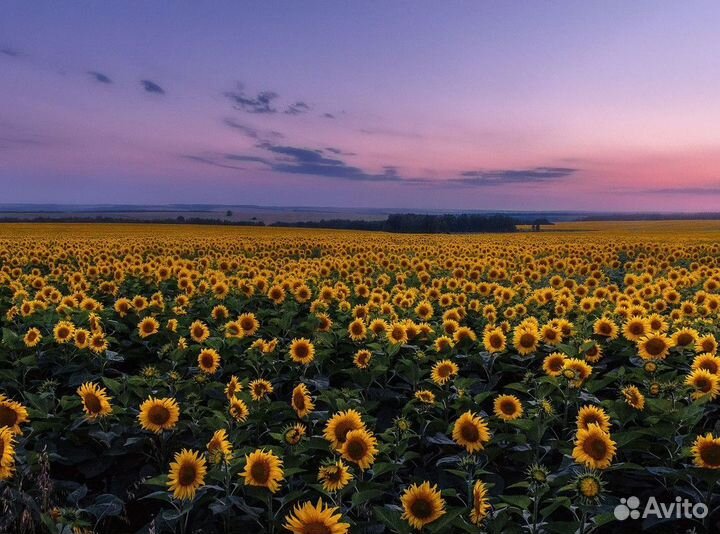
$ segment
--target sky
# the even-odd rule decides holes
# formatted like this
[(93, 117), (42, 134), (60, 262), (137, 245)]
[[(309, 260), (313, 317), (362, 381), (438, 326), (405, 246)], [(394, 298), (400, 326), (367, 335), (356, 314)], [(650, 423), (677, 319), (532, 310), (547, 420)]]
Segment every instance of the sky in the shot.
[(5, 0), (0, 19), (0, 182), (2, 203), (254, 204), (273, 206), (317, 206), (509, 210), (720, 211), (720, 4), (714, 1), (444, 1), (279, 1), (33, 2)]

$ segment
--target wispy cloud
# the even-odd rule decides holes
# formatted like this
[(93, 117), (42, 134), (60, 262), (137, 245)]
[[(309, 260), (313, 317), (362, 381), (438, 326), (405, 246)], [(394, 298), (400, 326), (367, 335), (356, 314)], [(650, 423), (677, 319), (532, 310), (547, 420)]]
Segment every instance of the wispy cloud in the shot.
[(281, 133), (273, 130), (262, 130), (242, 123), (232, 118), (224, 118), (223, 123), (227, 126), (238, 131), (249, 138), (262, 141), (272, 139), (281, 139), (285, 136)]
[(301, 114), (306, 113), (311, 110), (310, 106), (304, 102), (298, 101), (288, 106), (284, 113), (291, 115), (297, 115)]
[(699, 196), (714, 195), (720, 195), (720, 184), (713, 186), (690, 186), (674, 188), (670, 187), (660, 188), (635, 189), (622, 191), (624, 193), (638, 194), (685, 195), (695, 195)]
[(277, 109), (274, 106), (274, 101), (280, 96), (272, 91), (262, 91), (254, 96), (250, 96), (245, 93), (243, 84), (238, 84), (236, 90), (225, 92), (224, 96), (229, 99), (234, 103), (236, 108), (250, 113), (263, 114), (269, 114), (276, 113)]
[(458, 184), (476, 186), (493, 186), (511, 184), (527, 184), (542, 183), (560, 180), (569, 177), (575, 173), (580, 169), (564, 167), (536, 167), (527, 169), (476, 170), (461, 172), (460, 177), (451, 179), (448, 181)]
[(1, 47), (0, 50), (0, 54), (10, 57), (20, 57), (21, 53), (16, 49), (9, 47)]
[(149, 80), (141, 80), (140, 82), (144, 90), (149, 93), (153, 93), (163, 95), (165, 94), (165, 90), (161, 86), (154, 82)]
[(88, 71), (88, 73), (95, 81), (106, 84), (111, 84), (112, 80), (106, 75), (102, 73), (95, 71)]

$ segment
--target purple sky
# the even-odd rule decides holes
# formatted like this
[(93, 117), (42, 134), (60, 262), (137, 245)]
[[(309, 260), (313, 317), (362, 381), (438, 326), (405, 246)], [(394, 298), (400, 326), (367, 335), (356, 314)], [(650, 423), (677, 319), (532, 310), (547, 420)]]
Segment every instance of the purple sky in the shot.
[(287, 2), (4, 2), (0, 19), (0, 182), (3, 202), (108, 203), (200, 203), (425, 208), (628, 210), (699, 211), (720, 209), (720, 6), (716, 1), (476, 2)]

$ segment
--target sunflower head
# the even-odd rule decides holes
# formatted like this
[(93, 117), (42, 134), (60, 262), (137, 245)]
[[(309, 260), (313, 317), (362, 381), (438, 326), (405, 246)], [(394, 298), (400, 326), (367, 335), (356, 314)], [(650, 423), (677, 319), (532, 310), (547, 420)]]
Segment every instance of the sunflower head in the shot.
[(365, 470), (371, 467), (375, 460), (375, 455), (379, 452), (377, 448), (377, 440), (372, 433), (363, 428), (355, 430), (352, 430), (347, 433), (344, 441), (340, 449), (340, 453), (344, 459), (357, 465), (361, 470)]
[(616, 452), (616, 444), (611, 438), (609, 434), (605, 432), (596, 424), (591, 424), (588, 429), (580, 429), (578, 430), (572, 455), (576, 462), (583, 465), (591, 469), (604, 469), (609, 467)]
[(87, 419), (92, 420), (105, 417), (111, 414), (112, 410), (110, 403), (111, 398), (107, 395), (106, 390), (90, 382), (86, 382), (78, 388), (77, 393), (81, 398), (83, 403), (83, 408), (86, 414)]
[(321, 482), (325, 491), (332, 492), (338, 491), (344, 488), (353, 479), (353, 475), (350, 472), (349, 468), (341, 459), (321, 466), (318, 473), (318, 481)]
[(468, 410), (458, 418), (455, 423), (453, 428), (452, 437), (457, 444), (462, 446), (470, 453), (472, 453), (483, 450), (486, 443), (490, 442), (490, 434), (488, 426), (483, 418)]
[(150, 397), (141, 404), (138, 418), (143, 429), (159, 434), (164, 430), (170, 430), (174, 428), (179, 420), (180, 410), (179, 406), (174, 398), (158, 398)]
[(309, 501), (301, 505), (296, 505), (291, 514), (288, 514), (285, 518), (284, 528), (294, 534), (347, 534), (350, 528), (350, 524), (341, 522), (342, 516), (338, 511), (338, 507), (332, 507), (324, 504), (319, 498), (316, 505)]
[(280, 483), (284, 478), (282, 466), (283, 462), (274, 453), (259, 449), (246, 456), (245, 470), (240, 474), (244, 479), (246, 485), (268, 488), (272, 493), (276, 493), (280, 488)]
[(714, 437), (710, 432), (703, 436), (698, 436), (694, 442), (691, 450), (693, 457), (694, 464), (698, 467), (706, 469), (720, 469), (720, 437)]
[(206, 461), (199, 452), (183, 449), (180, 453), (176, 453), (174, 460), (171, 464), (167, 483), (169, 490), (173, 492), (173, 496), (177, 499), (182, 500), (193, 500), (198, 489), (204, 485), (204, 480), (207, 473)]
[(512, 395), (499, 395), (494, 402), (494, 414), (503, 421), (511, 421), (522, 417), (523, 413), (523, 409), (522, 404), (516, 396)]
[(425, 526), (435, 521), (445, 514), (445, 502), (436, 485), (431, 486), (429, 482), (424, 482), (420, 485), (414, 484), (407, 488), (401, 496), (401, 502), (403, 509), (403, 513), (402, 518), (406, 520), (411, 526), (417, 529), (421, 529)]

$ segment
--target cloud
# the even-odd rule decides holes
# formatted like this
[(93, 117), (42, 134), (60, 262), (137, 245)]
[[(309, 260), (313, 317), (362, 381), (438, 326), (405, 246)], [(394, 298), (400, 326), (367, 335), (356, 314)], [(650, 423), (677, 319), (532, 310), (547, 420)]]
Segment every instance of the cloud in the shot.
[(449, 181), (457, 184), (479, 186), (489, 186), (511, 184), (523, 184), (542, 183), (560, 180), (570, 176), (578, 171), (579, 169), (563, 167), (536, 167), (528, 169), (484, 170), (475, 170), (462, 172), (459, 178), (450, 179)]
[(339, 155), (353, 156), (357, 155), (356, 153), (352, 152), (347, 152), (337, 148), (330, 147), (326, 147), (325, 150), (332, 153)]
[(337, 118), (331, 113), (326, 113), (328, 112), (322, 114), (323, 119), (324, 118), (333, 119)]
[(283, 173), (320, 176), (345, 180), (360, 181), (399, 181), (402, 179), (392, 170), (386, 168), (384, 174), (376, 174), (365, 171), (357, 167), (349, 165), (340, 159), (325, 157), (323, 150), (265, 144), (259, 147), (282, 157), (278, 160), (274, 161), (269, 168), (274, 171)]
[(398, 174), (396, 168), (391, 166), (384, 167), (383, 173), (376, 174), (348, 164), (342, 160), (332, 157), (327, 157), (322, 149), (312, 149), (261, 142), (255, 147), (268, 153), (270, 157), (240, 154), (216, 154), (212, 156), (181, 156), (197, 162), (227, 168), (236, 168), (226, 162), (237, 161), (259, 163), (265, 166), (267, 170), (280, 173), (316, 176), (354, 181), (395, 182), (401, 182), (402, 178)]
[(307, 112), (311, 109), (309, 105), (302, 101), (298, 101), (288, 106), (284, 113), (286, 114), (295, 115), (302, 114)]
[(674, 188), (652, 188), (635, 190), (629, 191), (631, 190), (624, 191), (625, 193), (640, 194), (664, 194), (687, 195), (720, 195), (720, 185), (715, 186), (693, 186)]
[(158, 94), (163, 95), (165, 94), (165, 90), (156, 83), (149, 80), (141, 80), (140, 82), (146, 92)]
[(22, 54), (19, 51), (13, 48), (7, 47), (2, 47), (4, 48), (0, 48), (0, 54), (5, 55), (11, 57), (18, 57)]
[(206, 157), (193, 155), (181, 155), (180, 158), (187, 159), (193, 161), (210, 165), (230, 169), (241, 170), (244, 168), (242, 167), (226, 164), (213, 160), (211, 157)]
[(91, 76), (98, 82), (106, 84), (111, 84), (112, 80), (106, 75), (102, 73), (95, 71), (88, 71), (88, 74)]
[(242, 84), (238, 84), (236, 91), (225, 92), (224, 96), (229, 99), (235, 104), (237, 108), (245, 111), (249, 113), (264, 114), (269, 114), (276, 113), (277, 110), (272, 103), (280, 96), (276, 93), (271, 91), (265, 91), (259, 92), (255, 97), (246, 95)]
[(358, 130), (362, 133), (366, 135), (396, 137), (411, 139), (420, 139), (424, 137), (424, 136), (418, 133), (406, 132), (391, 129), (381, 128), (366, 128)]
[(232, 118), (224, 118), (223, 123), (227, 126), (236, 130), (237, 130), (249, 138), (257, 140), (278, 139), (284, 138), (283, 134), (274, 130), (266, 131), (262, 131), (254, 127), (243, 124)]

